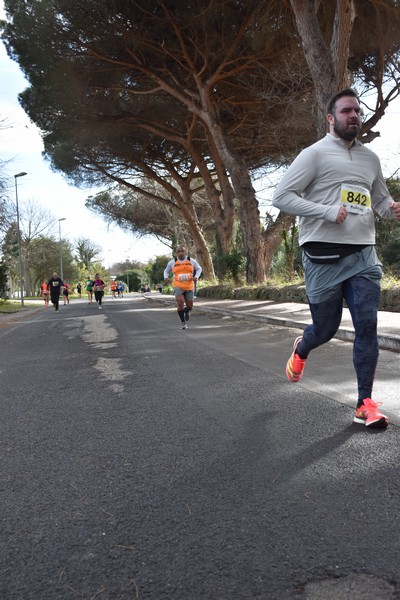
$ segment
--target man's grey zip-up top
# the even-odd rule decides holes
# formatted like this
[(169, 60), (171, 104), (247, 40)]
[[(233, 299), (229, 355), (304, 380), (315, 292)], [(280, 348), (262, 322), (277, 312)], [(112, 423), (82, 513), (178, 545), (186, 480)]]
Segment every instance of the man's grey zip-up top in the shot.
[[(302, 151), (293, 162), (280, 182), (273, 197), (273, 205), (284, 213), (299, 216), (299, 245), (309, 242), (325, 242), (337, 244), (368, 245), (375, 245), (375, 231), (373, 209), (382, 217), (392, 219), (393, 215), (390, 208), (392, 200), (383, 177), (379, 159), (376, 154), (367, 148), (356, 139), (350, 149), (343, 140), (328, 133), (325, 137)], [(344, 200), (349, 212), (348, 216), (341, 225), (335, 223), (340, 206)]]

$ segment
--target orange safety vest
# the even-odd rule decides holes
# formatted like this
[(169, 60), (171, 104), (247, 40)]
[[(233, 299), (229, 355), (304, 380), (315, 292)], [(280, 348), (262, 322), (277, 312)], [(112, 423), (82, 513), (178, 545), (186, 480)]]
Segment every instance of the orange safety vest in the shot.
[(186, 291), (194, 290), (193, 272), (194, 268), (188, 257), (185, 262), (180, 262), (176, 260), (174, 265), (172, 271), (174, 275), (173, 282), (173, 287), (177, 287), (182, 289)]

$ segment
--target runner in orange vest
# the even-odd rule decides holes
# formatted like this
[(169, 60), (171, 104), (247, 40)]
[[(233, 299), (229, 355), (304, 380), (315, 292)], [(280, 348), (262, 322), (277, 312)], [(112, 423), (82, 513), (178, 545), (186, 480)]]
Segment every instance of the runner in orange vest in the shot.
[(44, 281), (41, 286), (41, 289), (45, 306), (48, 307), (49, 305), (49, 301), (50, 291), (49, 291), (47, 282)]
[(189, 321), (189, 314), (193, 307), (194, 289), (195, 285), (202, 271), (200, 266), (197, 261), (187, 255), (186, 246), (179, 245), (176, 250), (177, 258), (172, 259), (168, 264), (164, 272), (164, 280), (167, 285), (170, 283), (169, 278), (170, 271), (173, 273), (173, 283), (174, 295), (176, 299), (178, 316), (181, 322), (181, 329), (187, 329), (187, 321)]
[(112, 298), (116, 298), (117, 283), (113, 280), (111, 281), (110, 282), (109, 287), (111, 292)]

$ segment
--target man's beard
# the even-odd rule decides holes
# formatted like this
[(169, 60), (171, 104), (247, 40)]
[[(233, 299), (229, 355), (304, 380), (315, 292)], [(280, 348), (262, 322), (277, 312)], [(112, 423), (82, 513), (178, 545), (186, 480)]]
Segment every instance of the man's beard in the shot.
[(361, 128), (359, 124), (357, 123), (355, 128), (348, 129), (347, 127), (340, 126), (337, 121), (335, 116), (334, 119), (334, 128), (333, 126), (334, 131), (338, 136), (344, 140), (348, 141), (352, 141), (356, 138), (359, 133)]

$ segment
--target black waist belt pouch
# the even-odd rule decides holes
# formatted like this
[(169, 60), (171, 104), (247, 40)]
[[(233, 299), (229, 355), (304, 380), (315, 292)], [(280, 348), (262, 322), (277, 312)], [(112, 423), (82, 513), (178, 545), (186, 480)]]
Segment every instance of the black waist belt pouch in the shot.
[(363, 245), (337, 245), (323, 244), (319, 245), (305, 244), (302, 247), (303, 252), (312, 263), (321, 264), (331, 264), (339, 262), (343, 258), (361, 250), (367, 246)]

